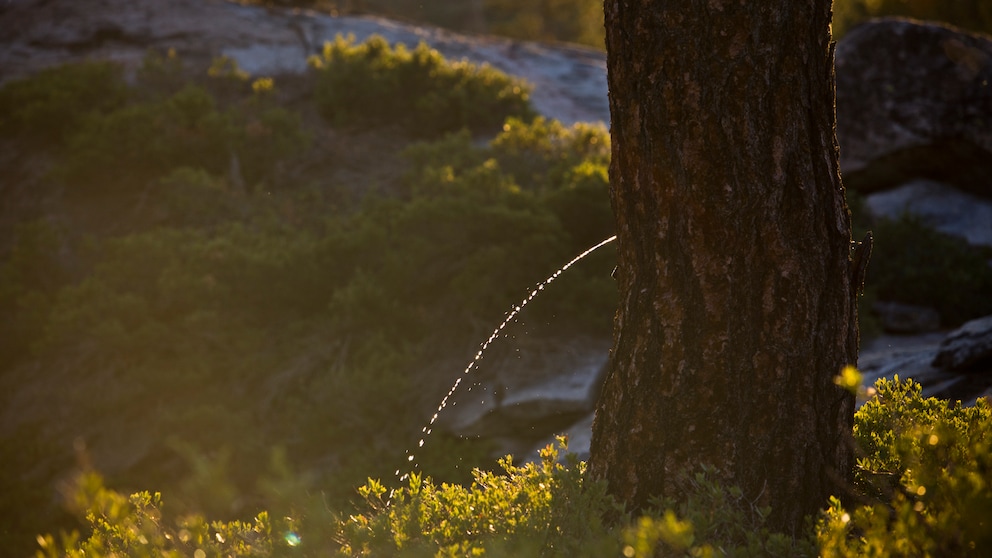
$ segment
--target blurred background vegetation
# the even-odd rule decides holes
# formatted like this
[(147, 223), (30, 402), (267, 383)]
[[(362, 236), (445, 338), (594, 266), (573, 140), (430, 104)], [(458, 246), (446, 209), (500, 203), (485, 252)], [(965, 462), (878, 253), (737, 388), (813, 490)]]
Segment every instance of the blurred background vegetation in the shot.
[[(435, 0), (428, 2), (417, 0), (243, 0), (248, 3), (317, 9), (342, 14), (374, 14), (444, 27), (458, 31), (494, 34), (518, 39), (577, 43), (600, 49), (604, 48), (604, 34), (602, 0)], [(992, 3), (984, 0), (834, 0), (834, 36), (838, 39), (859, 23), (874, 17), (897, 16), (944, 22), (977, 32), (992, 33)]]
[[(0, 411), (3, 415), (0, 546), (25, 551), (60, 511), (52, 491), (77, 459), (92, 463), (117, 488), (161, 487), (176, 495), (174, 511), (201, 510), (229, 519), (264, 506), (275, 457), (298, 468), (291, 478), (320, 491), (338, 509), (368, 476), (389, 478), (447, 388), (508, 309), (575, 254), (613, 233), (607, 193), (608, 135), (603, 125), (568, 126), (535, 117), (525, 83), (485, 67), (449, 62), (425, 46), (407, 49), (375, 37), (360, 45), (341, 38), (312, 59), (309, 74), (284, 88), (271, 78), (246, 76), (230, 59), (217, 59), (207, 71), (188, 68), (172, 53), (150, 53), (132, 84), (113, 63), (96, 62), (52, 68), (0, 88), (0, 142), (18, 155), (9, 167), (34, 187), (18, 194), (31, 210), (17, 215), (0, 249)], [(615, 302), (611, 250), (604, 250), (550, 288), (522, 319), (535, 337), (608, 336)], [(491, 462), (487, 447), (437, 434), (418, 459), (420, 465), (441, 480), (468, 480), (471, 467)]]

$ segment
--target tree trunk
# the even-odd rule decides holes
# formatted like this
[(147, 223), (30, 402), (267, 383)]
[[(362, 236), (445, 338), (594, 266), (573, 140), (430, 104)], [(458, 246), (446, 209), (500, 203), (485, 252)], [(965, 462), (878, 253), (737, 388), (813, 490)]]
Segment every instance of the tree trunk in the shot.
[(835, 130), (833, 51), (829, 31), (831, 0), (773, 0), (762, 2), (719, 0), (606, 0), (606, 30), (612, 133), (611, 195), (618, 233), (620, 306), (615, 321), (612, 361), (594, 419), (589, 475), (607, 481), (611, 493), (634, 510), (643, 507), (653, 495), (675, 495), (677, 475), (700, 464), (713, 464), (725, 485), (738, 485), (755, 504), (772, 506), (770, 526), (790, 534), (843, 487), (852, 465), (853, 396), (833, 384), (833, 377), (857, 358), (856, 280), (851, 277), (849, 216), (840, 180)]

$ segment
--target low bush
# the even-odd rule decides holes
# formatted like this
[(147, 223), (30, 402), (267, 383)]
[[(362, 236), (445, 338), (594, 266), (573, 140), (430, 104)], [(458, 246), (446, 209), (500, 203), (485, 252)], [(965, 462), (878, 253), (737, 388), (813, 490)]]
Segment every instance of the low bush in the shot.
[(992, 407), (987, 399), (981, 399), (972, 407), (933, 398), (922, 398), (920, 385), (897, 379), (892, 381), (880, 380), (873, 389), (877, 392), (856, 414), (854, 437), (863, 453), (857, 463), (856, 484), (866, 503), (847, 508), (836, 498), (818, 522), (818, 536), (823, 556), (985, 556), (992, 552), (992, 486), (988, 478), (992, 467), (992, 453), (988, 433), (992, 427)]
[(439, 140), (413, 144), (404, 152), (412, 167), (405, 180), (412, 196), (428, 196), (454, 192), (509, 192), (524, 191), (539, 198), (540, 203), (553, 211), (572, 238), (571, 247), (578, 252), (612, 235), (613, 219), (608, 196), (608, 170), (610, 151), (610, 136), (604, 126), (580, 123), (567, 128), (558, 122), (538, 117), (529, 123), (513, 118), (507, 119), (501, 132), (485, 147), (474, 146), (468, 133), (451, 134)]
[(29, 354), (43, 336), (53, 301), (58, 292), (70, 280), (70, 271), (60, 259), (64, 241), (63, 233), (47, 221), (35, 221), (21, 224), (14, 230), (14, 241), (7, 258), (0, 263), (0, 313), (4, 318), (0, 323), (0, 361), (12, 363)]
[(163, 53), (153, 50), (148, 51), (136, 73), (136, 86), (135, 96), (139, 99), (147, 101), (160, 100), (170, 97), (185, 87), (190, 81), (190, 73), (174, 48)]
[(142, 191), (153, 180), (163, 176), (176, 167), (197, 167), (216, 175), (228, 173), (236, 164), (245, 181), (253, 184), (268, 177), (278, 161), (305, 149), (310, 138), (303, 130), (298, 116), (278, 107), (250, 106), (221, 111), (212, 95), (201, 87), (189, 84), (166, 100), (129, 105), (104, 115), (91, 115), (69, 139), (67, 156), (59, 174), (66, 180), (88, 191)]
[(322, 55), (310, 57), (310, 64), (316, 73), (315, 100), (324, 117), (335, 125), (350, 126), (368, 124), (401, 126), (411, 133), (420, 136), (434, 136), (466, 128), (476, 131), (486, 131), (498, 128), (509, 115), (528, 119), (534, 114), (528, 100), (529, 88), (522, 82), (486, 65), (480, 66), (466, 62), (450, 62), (423, 42), (411, 51), (401, 44), (392, 47), (381, 36), (373, 36), (363, 43), (338, 36), (334, 42), (325, 43)]
[(514, 0), (486, 0), (485, 5), (485, 19), (488, 32), (519, 39), (543, 41), (562, 41), (584, 44), (601, 50), (605, 48), (605, 39), (604, 16), (602, 4), (593, 0), (540, 0), (536, 1)]
[[(435, 141), (415, 143), (404, 152), (412, 167), (404, 180), (413, 201), (456, 197), (480, 204), (508, 203), (517, 208), (531, 207), (557, 222), (547, 225), (558, 230), (565, 247), (555, 261), (562, 263), (612, 235), (613, 221), (608, 190), (609, 135), (603, 126), (580, 124), (569, 127), (539, 117), (529, 124), (511, 117), (491, 142), (484, 146), (473, 144), (467, 131), (449, 135)], [(612, 315), (616, 305), (616, 287), (606, 270), (612, 269), (615, 259), (614, 251), (603, 249), (589, 257), (583, 268), (599, 272), (584, 272), (583, 280), (571, 280), (542, 295), (540, 316), (569, 315), (571, 323), (603, 335), (608, 334), (610, 323), (603, 317)], [(505, 252), (505, 266), (518, 266), (527, 250)], [(480, 268), (476, 279), (479, 285), (490, 284), (492, 275)]]
[[(509, 457), (501, 461), (502, 473), (475, 471), (470, 485), (441, 484), (413, 474), (406, 486), (391, 490), (375, 479), (358, 489), (361, 500), (353, 510), (339, 514), (307, 498), (290, 475), (277, 476), (268, 486), (282, 486), (283, 494), (296, 494), (294, 503), (280, 501), (278, 513), (259, 512), (253, 521), (209, 521), (200, 515), (167, 513), (158, 494), (136, 493), (129, 498), (106, 488), (94, 473), (79, 475), (71, 504), (76, 513), (86, 516), (91, 530), (84, 538), (76, 534), (38, 537), (44, 556), (116, 553), (138, 556), (185, 555), (281, 556), (291, 549), (296, 555), (379, 556), (708, 556), (985, 556), (992, 548), (992, 489), (987, 474), (992, 462), (992, 452), (986, 434), (992, 423), (992, 406), (982, 399), (972, 408), (921, 397), (919, 385), (898, 380), (877, 382), (874, 396), (856, 413), (854, 437), (864, 455), (858, 460), (857, 481), (866, 503), (849, 511), (834, 497), (804, 535), (795, 538), (770, 531), (763, 525), (771, 510), (756, 507), (735, 488), (713, 484), (705, 467), (684, 474), (678, 499), (657, 502), (657, 509), (637, 517), (629, 515), (607, 494), (604, 485), (587, 480), (584, 465), (568, 454), (563, 463), (558, 447), (544, 448), (540, 462), (514, 466)], [(567, 450), (565, 439), (558, 439), (561, 451)]]
[(128, 88), (123, 78), (123, 68), (111, 62), (101, 61), (62, 65), (45, 69), (29, 77), (9, 82), (0, 89), (0, 134), (24, 139), (36, 145), (61, 145), (91, 115), (108, 113), (124, 105), (128, 99)]

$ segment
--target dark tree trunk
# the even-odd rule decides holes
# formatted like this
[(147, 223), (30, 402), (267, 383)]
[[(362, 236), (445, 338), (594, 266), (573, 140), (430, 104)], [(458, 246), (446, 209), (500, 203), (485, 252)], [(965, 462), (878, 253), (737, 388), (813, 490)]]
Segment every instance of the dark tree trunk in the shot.
[(606, 21), (612, 137), (611, 196), (618, 230), (620, 308), (616, 317), (611, 368), (598, 404), (588, 474), (607, 481), (611, 493), (636, 510), (655, 495), (674, 495), (676, 475), (699, 464), (714, 465), (722, 482), (738, 486), (759, 505), (772, 505), (771, 527), (796, 533), (805, 515), (825, 506), (829, 494), (838, 494), (850, 472), (853, 396), (834, 385), (833, 379), (846, 364), (857, 364), (857, 317), (850, 259), (850, 222), (839, 174), (835, 131), (833, 52), (829, 31), (831, 0), (777, 0), (761, 2), (721, 0), (606, 0)]

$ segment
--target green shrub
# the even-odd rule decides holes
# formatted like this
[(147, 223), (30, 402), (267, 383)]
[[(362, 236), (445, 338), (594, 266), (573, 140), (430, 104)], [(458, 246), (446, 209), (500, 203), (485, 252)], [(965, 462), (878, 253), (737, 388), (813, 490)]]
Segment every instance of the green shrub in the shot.
[(219, 179), (200, 168), (178, 167), (159, 179), (150, 193), (145, 203), (152, 206), (149, 212), (153, 225), (175, 227), (217, 227), (247, 214), (249, 201), (243, 192), (238, 192), (224, 180)]
[(601, 485), (583, 486), (584, 465), (572, 459), (567, 467), (558, 462), (558, 451), (550, 446), (542, 452), (541, 462), (514, 466), (509, 458), (501, 460), (502, 474), (476, 470), (470, 487), (446, 484), (439, 486), (417, 476), (411, 477), (409, 485), (391, 493), (392, 503), (386, 507), (386, 487), (373, 480), (358, 490), (369, 508), (362, 513), (353, 515), (339, 524), (340, 556), (472, 556), (485, 555), (508, 556), (604, 556), (617, 553), (617, 542), (601, 519), (615, 508)]
[[(478, 204), (502, 204), (512, 201), (515, 207), (528, 206), (553, 218), (558, 223), (546, 225), (559, 230), (565, 249), (535, 257), (533, 266), (552, 271), (551, 265), (563, 263), (613, 234), (613, 220), (608, 190), (609, 137), (604, 127), (582, 124), (567, 128), (557, 122), (538, 118), (531, 123), (508, 119), (502, 132), (486, 147), (475, 146), (467, 132), (445, 136), (439, 140), (414, 144), (404, 152), (412, 166), (404, 180), (413, 199), (446, 197), (475, 198)], [(616, 288), (608, 272), (615, 264), (615, 252), (603, 249), (588, 258), (554, 289), (544, 292), (535, 313), (542, 319), (557, 315), (568, 315), (570, 324), (586, 332), (608, 335), (616, 302)], [(521, 256), (531, 249), (485, 254), (481, 249), (477, 255), (487, 257), (487, 265), (505, 266), (510, 269), (522, 263)], [(474, 279), (476, 286), (490, 284), (492, 274), (481, 267)], [(492, 262), (493, 257), (505, 258), (502, 262)]]
[(168, 522), (164, 519), (162, 498), (159, 493), (139, 492), (128, 497), (105, 487), (100, 476), (91, 472), (81, 474), (75, 479), (73, 499), (70, 504), (76, 513), (87, 518), (92, 531), (84, 540), (77, 533), (63, 534), (58, 541), (51, 535), (38, 537), (40, 557), (130, 556), (135, 558), (205, 556), (278, 556), (294, 549), (300, 542), (295, 536), (296, 522), (290, 517), (271, 518), (267, 512), (260, 512), (253, 521), (209, 522), (200, 515), (187, 515)]
[[(84, 540), (77, 535), (38, 538), (46, 555), (115, 551), (144, 556), (199, 548), (234, 556), (275, 556), (291, 545), (299, 555), (378, 556), (717, 556), (985, 556), (992, 546), (992, 489), (987, 474), (992, 462), (992, 449), (986, 433), (992, 424), (992, 405), (981, 399), (973, 408), (920, 397), (920, 385), (897, 380), (877, 382), (874, 395), (856, 414), (854, 439), (863, 453), (855, 473), (864, 502), (850, 512), (834, 497), (809, 532), (796, 539), (769, 531), (764, 524), (771, 510), (754, 506), (737, 488), (714, 484), (705, 465), (682, 476), (677, 498), (656, 502), (657, 509), (633, 518), (605, 493), (605, 485), (587, 480), (584, 465), (568, 454), (563, 464), (558, 449), (550, 446), (541, 451), (541, 462), (515, 466), (509, 457), (501, 460), (501, 474), (475, 470), (470, 485), (441, 484), (413, 475), (406, 486), (389, 491), (383, 483), (370, 479), (359, 491), (362, 500), (353, 511), (339, 514), (308, 502), (300, 484), (277, 458), (267, 485), (294, 496), (291, 501), (275, 499), (281, 514), (258, 513), (254, 522), (209, 522), (200, 515), (164, 515), (160, 496), (137, 492), (129, 498), (103, 488), (99, 476), (80, 475), (71, 505), (79, 514), (86, 514), (92, 531)], [(567, 450), (565, 439), (558, 439), (561, 450)]]
[(609, 195), (608, 167), (603, 164), (585, 160), (574, 167), (565, 175), (562, 187), (546, 194), (547, 203), (571, 238), (573, 250), (581, 250), (587, 248), (612, 235), (614, 231), (614, 217), (610, 206)]
[(987, 255), (969, 245), (964, 241), (938, 232), (926, 226), (917, 218), (905, 216), (895, 221), (883, 220), (873, 225), (874, 245), (872, 258), (867, 272), (866, 285), (878, 299), (933, 307), (937, 309), (945, 327), (954, 326), (971, 319), (992, 313), (992, 271), (987, 262)]
[(528, 123), (512, 117), (506, 121), (501, 132), (485, 147), (474, 146), (467, 132), (449, 135), (439, 140), (413, 144), (403, 152), (412, 166), (405, 179), (412, 196), (427, 196), (457, 192), (494, 193), (524, 191), (539, 195), (539, 204), (553, 211), (571, 238), (570, 247), (576, 254), (613, 234), (613, 220), (608, 191), (608, 170), (610, 151), (609, 135), (604, 126), (579, 123), (568, 128), (556, 121), (539, 117)]
[(489, 32), (518, 39), (548, 41), (564, 41), (584, 44), (601, 50), (605, 48), (605, 36), (603, 4), (594, 0), (544, 0), (534, 1), (512, 0), (487, 0), (485, 14)]
[(264, 97), (267, 90), (261, 89), (252, 98), (231, 110), (227, 114), (232, 126), (228, 156), (224, 160), (230, 174), (232, 165), (239, 165), (241, 174), (248, 186), (285, 187), (291, 186), (286, 176), (299, 155), (306, 151), (311, 143), (311, 134), (304, 128), (299, 114), (277, 106), (271, 106)]
[(334, 42), (325, 43), (322, 54), (311, 57), (310, 62), (317, 75), (315, 90), (316, 103), (326, 119), (335, 124), (352, 126), (362, 124), (397, 125), (418, 136), (433, 136), (466, 128), (477, 130), (496, 129), (508, 115), (529, 118), (533, 115), (528, 99), (528, 86), (488, 66), (479, 66), (466, 62), (448, 62), (435, 50), (422, 43), (411, 51), (401, 44), (392, 47), (381, 36), (372, 36), (366, 42), (356, 45), (353, 38), (346, 39), (338, 36)]
[(603, 125), (579, 123), (567, 128), (557, 121), (538, 118), (529, 123), (511, 117), (504, 124), (502, 130), (490, 144), (490, 152), (521, 186), (531, 191), (547, 191), (559, 188), (574, 181), (575, 167), (582, 165), (609, 167), (610, 143), (609, 133)]
[(856, 413), (854, 436), (864, 455), (858, 461), (856, 481), (868, 504), (847, 508), (834, 498), (818, 524), (818, 536), (824, 556), (986, 556), (992, 549), (992, 485), (989, 481), (989, 472), (992, 468), (992, 449), (988, 436), (992, 423), (992, 408), (987, 399), (979, 399), (973, 407), (931, 398), (923, 399), (920, 385), (897, 379), (891, 381), (879, 380), (875, 387), (876, 394)]
[(0, 90), (0, 134), (23, 138), (37, 145), (49, 144), (60, 145), (92, 114), (105, 114), (122, 106), (128, 98), (128, 90), (123, 78), (122, 67), (110, 62), (87, 62), (76, 64), (69, 64), (45, 69), (29, 77), (7, 83)]
[(69, 281), (69, 274), (60, 254), (65, 240), (60, 232), (50, 223), (43, 221), (35, 221), (22, 224), (15, 228), (14, 235), (15, 240), (7, 258), (0, 263), (0, 315), (4, 316), (0, 323), (0, 371), (28, 354), (43, 336), (53, 301), (60, 288)]
[(487, 146), (475, 146), (468, 131), (449, 135), (437, 140), (414, 143), (404, 150), (404, 155), (412, 164), (406, 180), (413, 195), (432, 195), (448, 190), (443, 182), (455, 180), (461, 173), (476, 172), (482, 166), (507, 177), (513, 185), (532, 193), (549, 193), (568, 188), (602, 187), (604, 206), (608, 208), (609, 202), (606, 196), (608, 185), (607, 172), (610, 154), (610, 138), (605, 126), (580, 123), (567, 128), (557, 121), (537, 117), (531, 123), (509, 117), (503, 124), (502, 129)]
[[(606, 494), (604, 483), (590, 483), (585, 477), (585, 464), (566, 454), (564, 463), (558, 448), (547, 446), (538, 462), (515, 466), (509, 457), (500, 461), (501, 473), (474, 470), (469, 485), (440, 484), (413, 474), (406, 486), (386, 492), (386, 485), (371, 479), (357, 491), (362, 500), (353, 511), (340, 515), (310, 504), (302, 493), (294, 504), (282, 503), (287, 513), (257, 513), (254, 522), (209, 522), (199, 515), (177, 516), (163, 513), (161, 496), (138, 492), (129, 498), (103, 488), (99, 478), (92, 474), (79, 476), (73, 502), (78, 514), (87, 513), (92, 532), (82, 541), (78, 535), (64, 536), (59, 543), (51, 535), (39, 539), (47, 555), (109, 549), (141, 555), (197, 548), (233, 556), (279, 556), (287, 543), (301, 556), (559, 556), (563, 557), (638, 556), (714, 556), (718, 548), (724, 556), (813, 556), (817, 553), (810, 538), (795, 539), (770, 532), (762, 526), (768, 510), (755, 509), (735, 488), (724, 489), (709, 481), (704, 470), (687, 479), (685, 504), (632, 519)], [(292, 490), (299, 483), (286, 478), (280, 484)], [(282, 519), (267, 529), (264, 525), (270, 516)], [(567, 449), (564, 438), (558, 440), (562, 452)]]
[(163, 101), (130, 105), (103, 116), (90, 116), (70, 139), (68, 152), (60, 173), (66, 180), (89, 191), (142, 190), (152, 181), (177, 167), (197, 167), (217, 176), (229, 172), (232, 163), (237, 162), (245, 180), (254, 183), (267, 177), (276, 167), (278, 161), (303, 149), (308, 145), (309, 137), (301, 128), (299, 117), (283, 109), (248, 106), (223, 112), (217, 109), (215, 98), (201, 87), (190, 84)]
[(134, 95), (145, 100), (161, 100), (172, 96), (188, 84), (189, 79), (183, 62), (174, 49), (169, 49), (164, 55), (154, 50), (149, 49), (136, 73), (137, 90)]
[(712, 468), (701, 464), (697, 471), (685, 471), (679, 478), (676, 498), (657, 501), (655, 509), (627, 525), (622, 532), (625, 547), (624, 556), (705, 556), (766, 557), (771, 556), (796, 557), (817, 555), (812, 534), (803, 534), (796, 538), (772, 531), (764, 524), (771, 511), (768, 507), (760, 508), (746, 498), (737, 486), (721, 486), (710, 479)]
[(219, 174), (226, 166), (229, 138), (228, 122), (216, 109), (213, 98), (202, 88), (189, 85), (164, 102), (129, 105), (104, 116), (88, 118), (69, 141), (69, 149), (61, 173), (67, 180), (77, 185), (85, 185), (87, 190), (108, 191), (120, 190), (141, 191), (152, 180), (179, 166), (200, 167)]

